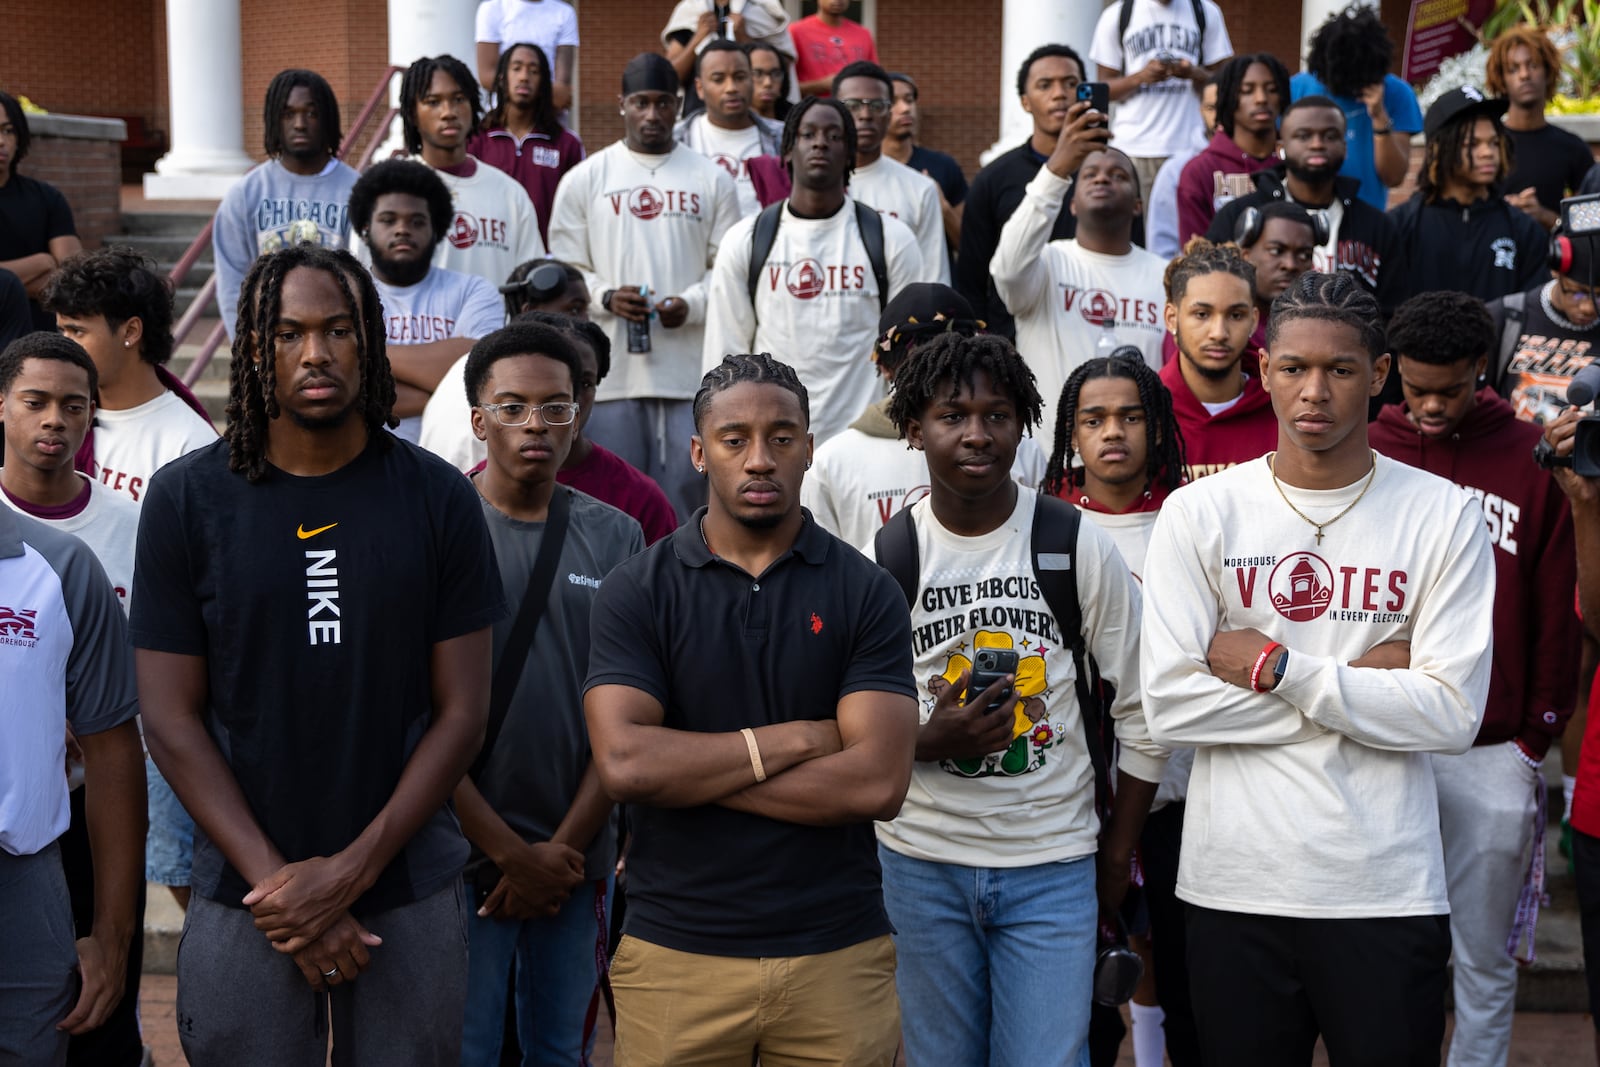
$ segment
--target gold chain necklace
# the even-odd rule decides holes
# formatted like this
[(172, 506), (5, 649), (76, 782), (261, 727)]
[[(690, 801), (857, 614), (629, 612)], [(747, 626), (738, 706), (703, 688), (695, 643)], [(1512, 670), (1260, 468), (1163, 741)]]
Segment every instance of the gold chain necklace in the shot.
[(1275, 469), (1276, 452), (1268, 455), (1269, 472), (1272, 477), (1273, 483), (1283, 501), (1299, 518), (1316, 528), (1316, 544), (1320, 546), (1324, 536), (1323, 530), (1345, 516), (1360, 502), (1372, 485), (1376, 475), (1376, 452), (1372, 453), (1373, 464), (1367, 480), (1360, 493), (1349, 505), (1336, 515), (1322, 523), (1317, 522), (1306, 515), (1289, 500), (1276, 476)]

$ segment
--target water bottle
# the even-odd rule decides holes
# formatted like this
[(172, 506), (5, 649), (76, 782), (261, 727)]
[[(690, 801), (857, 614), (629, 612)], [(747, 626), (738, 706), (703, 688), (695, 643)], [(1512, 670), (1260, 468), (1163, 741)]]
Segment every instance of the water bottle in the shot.
[(1114, 330), (1115, 318), (1108, 316), (1100, 320), (1101, 332), (1096, 342), (1094, 356), (1101, 359), (1111, 358), (1120, 345)]
[[(655, 314), (651, 309), (643, 321), (627, 320), (627, 350), (631, 353), (650, 353), (652, 349), (649, 318)], [(648, 285), (641, 285), (640, 293), (647, 306), (649, 305), (650, 291)]]

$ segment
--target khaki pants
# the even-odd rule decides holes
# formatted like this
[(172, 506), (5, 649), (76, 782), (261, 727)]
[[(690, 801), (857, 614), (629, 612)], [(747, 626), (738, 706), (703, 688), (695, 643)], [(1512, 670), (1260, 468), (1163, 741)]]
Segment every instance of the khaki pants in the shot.
[(757, 958), (715, 957), (671, 950), (625, 935), (612, 961), (611, 978), (617, 1013), (614, 1053), (616, 1067), (749, 1067), (758, 1053), (762, 1067), (829, 1064), (844, 1067), (892, 1067), (898, 1046), (900, 1018), (894, 983), (895, 951), (888, 935), (833, 952), (797, 957)]
[(1139, 187), (1139, 195), (1143, 203), (1144, 215), (1147, 220), (1151, 207), (1151, 194), (1156, 176), (1168, 157), (1130, 157), (1134, 165)]

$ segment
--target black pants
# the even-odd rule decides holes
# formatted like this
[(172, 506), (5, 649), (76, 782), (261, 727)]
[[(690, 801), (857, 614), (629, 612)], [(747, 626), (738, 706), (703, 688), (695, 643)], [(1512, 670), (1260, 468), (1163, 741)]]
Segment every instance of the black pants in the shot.
[(1600, 1030), (1600, 839), (1574, 829), (1572, 864), (1577, 886), (1577, 892), (1580, 911), (1581, 935), (1591, 1014), (1596, 1027)]
[(1145, 880), (1144, 891), (1150, 924), (1151, 946), (1157, 998), (1164, 1014), (1165, 1049), (1173, 1067), (1200, 1067), (1202, 1061), (1190, 992), (1185, 907), (1175, 896), (1185, 804), (1178, 801), (1150, 814), (1141, 837), (1140, 856)]
[(1332, 1067), (1438, 1067), (1443, 1039), (1446, 968), (1451, 949), (1448, 916), (1357, 919), (1308, 919), (1224, 912), (1189, 905), (1188, 942), (1192, 997), (1204, 1062), (1212, 1067), (1283, 1067), (1310, 1063), (1317, 1036), (1322, 1035)]

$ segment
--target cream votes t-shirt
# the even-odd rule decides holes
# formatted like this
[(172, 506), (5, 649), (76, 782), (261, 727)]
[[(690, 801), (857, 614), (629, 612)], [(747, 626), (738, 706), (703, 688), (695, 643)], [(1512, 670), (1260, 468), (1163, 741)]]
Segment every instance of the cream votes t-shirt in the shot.
[(702, 114), (694, 120), (699, 125), (698, 134), (706, 156), (726, 171), (735, 183), (741, 217), (757, 213), (761, 206), (748, 171), (748, 160), (761, 154), (760, 131), (753, 125), (743, 130), (726, 130), (711, 123), (706, 115)]

